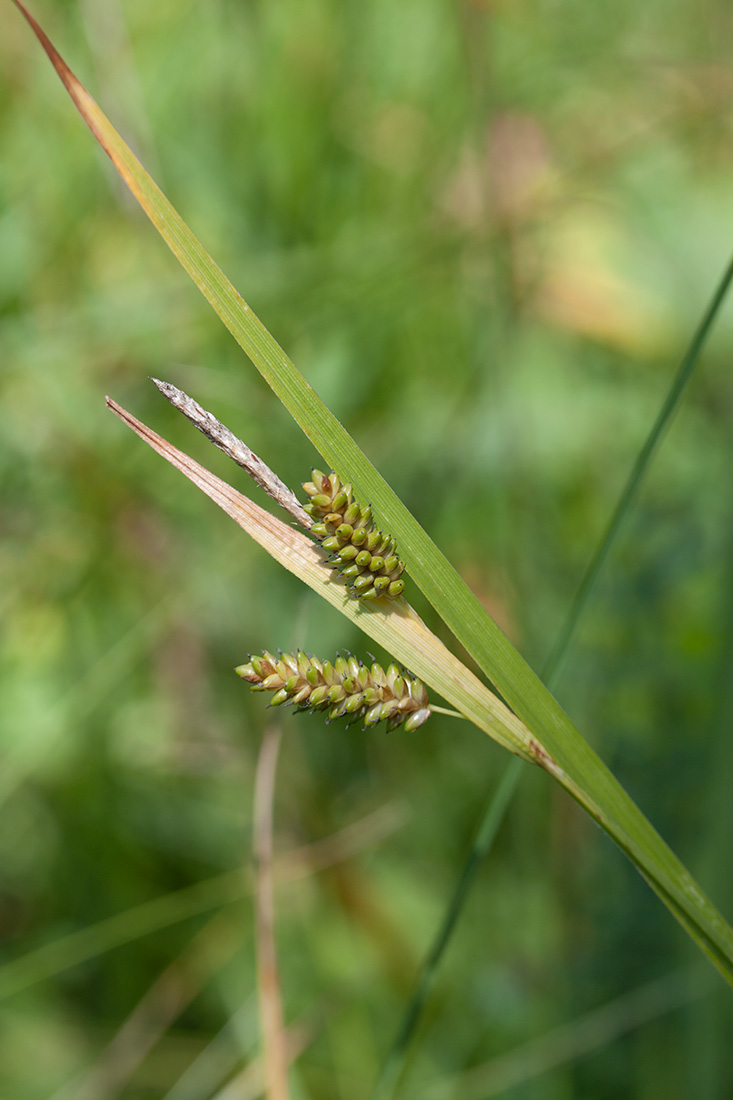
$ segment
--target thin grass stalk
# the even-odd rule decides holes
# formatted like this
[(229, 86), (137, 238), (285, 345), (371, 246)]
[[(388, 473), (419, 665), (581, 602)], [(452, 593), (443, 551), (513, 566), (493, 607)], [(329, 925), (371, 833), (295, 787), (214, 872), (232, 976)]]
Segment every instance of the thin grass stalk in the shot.
[(680, 363), (674, 378), (652, 427), (640, 450), (603, 535), (580, 583), (554, 647), (546, 663), (543, 679), (552, 691), (559, 678), (571, 639), (596, 587), (599, 576), (616, 542), (624, 522), (634, 503), (649, 466), (679, 406), (693, 375), (702, 351), (725, 300), (733, 279), (733, 256), (724, 272), (709, 304)]
[(492, 793), (469, 856), (432, 945), (423, 963), (395, 1042), (384, 1064), (373, 1095), (373, 1100), (387, 1100), (394, 1095), (404, 1069), (411, 1042), (434, 982), (438, 967), (448, 945), (467, 898), (476, 873), (493, 844), (522, 771), (521, 761), (514, 758), (507, 767), (498, 785)]
[(265, 731), (258, 759), (255, 782), (253, 824), (253, 853), (255, 864), (255, 913), (258, 990), (265, 1074), (265, 1089), (268, 1100), (288, 1100), (288, 1062), (285, 1044), (281, 989), (275, 937), (275, 920), (273, 862), (273, 807), (277, 762), (282, 735), (279, 727), (269, 726)]
[[(691, 380), (705, 345), (733, 282), (733, 257), (731, 257), (676, 372), (652, 427), (639, 452), (603, 535), (591, 559), (542, 673), (542, 678), (551, 692), (557, 686), (571, 641), (596, 589), (601, 573), (617, 541), (624, 522), (635, 502), (652, 460)], [(520, 782), (522, 771), (517, 760), (507, 766), (502, 780), (485, 805), (473, 844), (435, 937), (422, 965), (395, 1040), (383, 1065), (374, 1093), (374, 1100), (387, 1100), (394, 1095), (404, 1068), (409, 1049), (442, 957), (452, 936), (478, 870), (490, 850), (499, 827)]]
[[(713, 706), (707, 730), (702, 732), (703, 738), (711, 747), (706, 790), (706, 806), (700, 833), (702, 840), (698, 860), (705, 871), (705, 878), (716, 885), (723, 901), (733, 907), (733, 879), (731, 875), (730, 842), (733, 832), (733, 741), (731, 734), (733, 728), (733, 633), (733, 511), (729, 518), (727, 536), (723, 544), (723, 558), (725, 569), (720, 588), (724, 595), (719, 609), (720, 649), (711, 690)], [(699, 1100), (715, 1100), (726, 1095), (730, 1087), (730, 1038), (733, 1022), (733, 1006), (729, 998), (718, 995), (687, 1012), (687, 1032), (689, 1079)]]
[[(262, 1100), (264, 1086), (264, 1066), (262, 1057), (256, 1057), (221, 1089), (212, 1096), (210, 1100)], [(285, 1033), (284, 1041), (288, 1064), (292, 1065), (308, 1047), (312, 1042), (316, 1032), (311, 1019), (306, 1017), (289, 1026)]]

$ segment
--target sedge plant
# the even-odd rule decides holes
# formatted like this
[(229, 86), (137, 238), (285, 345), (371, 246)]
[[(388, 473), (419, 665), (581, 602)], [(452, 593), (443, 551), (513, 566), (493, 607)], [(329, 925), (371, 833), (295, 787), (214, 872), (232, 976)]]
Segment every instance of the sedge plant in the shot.
[[(338, 502), (347, 510), (354, 501), (368, 502), (370, 512), (324, 526), (320, 543), (289, 526), (176, 449), (109, 399), (108, 404), (122, 420), (230, 515), (270, 555), (386, 649), (409, 674), (451, 704), (463, 716), (525, 762), (539, 767), (561, 785), (624, 851), (671, 912), (729, 983), (733, 984), (733, 931), (694, 879), (578, 731), (541, 679), (536, 675), (342, 425), (313, 390), (187, 226), (19, 0), (14, 0), (36, 35), (87, 125), (169, 248), (339, 480), (339, 487), (350, 485), (353, 498)], [(474, 660), (486, 680), (480, 679), (427, 628), (402, 593), (403, 574), (424, 593), (447, 628)], [(348, 572), (363, 550), (353, 541), (357, 529), (380, 535), (353, 573)], [(338, 558), (341, 583), (333, 583), (334, 569), (324, 550)], [(357, 598), (361, 590), (375, 593), (369, 600)], [(310, 498), (318, 511), (319, 492)]]

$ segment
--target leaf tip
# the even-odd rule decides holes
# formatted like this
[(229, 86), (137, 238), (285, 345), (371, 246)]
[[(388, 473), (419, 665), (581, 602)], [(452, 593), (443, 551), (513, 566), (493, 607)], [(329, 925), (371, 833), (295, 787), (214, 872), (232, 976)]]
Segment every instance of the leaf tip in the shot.
[(59, 76), (77, 107), (86, 118), (81, 101), (87, 94), (83, 86), (66, 63), (43, 29), (20, 0), (12, 0), (15, 5), (27, 22), (46, 53)]

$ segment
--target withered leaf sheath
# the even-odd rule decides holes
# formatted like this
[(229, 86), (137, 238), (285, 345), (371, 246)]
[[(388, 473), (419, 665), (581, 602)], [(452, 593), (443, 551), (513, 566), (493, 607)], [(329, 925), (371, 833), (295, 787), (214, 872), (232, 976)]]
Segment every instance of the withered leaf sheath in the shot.
[(325, 711), (329, 720), (343, 717), (363, 721), (365, 729), (385, 719), (388, 732), (403, 724), (407, 732), (418, 729), (431, 715), (426, 688), (419, 680), (392, 664), (385, 671), (379, 664), (365, 665), (352, 656), (346, 658), (339, 656), (334, 662), (322, 661), (301, 651), (276, 656), (266, 651), (261, 655), (251, 655), (247, 663), (237, 667), (236, 672), (252, 686), (253, 690), (275, 692), (270, 705), (293, 704), (298, 710)]
[(332, 556), (330, 564), (346, 579), (350, 593), (360, 599), (373, 599), (378, 597), (397, 598), (402, 592), (405, 584), (400, 575), (404, 572), (404, 563), (397, 557), (395, 540), (375, 527), (369, 506), (364, 507), (354, 501), (351, 484), (342, 484), (336, 473), (325, 474), (314, 468), (311, 481), (302, 484), (310, 499), (304, 510), (316, 520), (310, 532)]

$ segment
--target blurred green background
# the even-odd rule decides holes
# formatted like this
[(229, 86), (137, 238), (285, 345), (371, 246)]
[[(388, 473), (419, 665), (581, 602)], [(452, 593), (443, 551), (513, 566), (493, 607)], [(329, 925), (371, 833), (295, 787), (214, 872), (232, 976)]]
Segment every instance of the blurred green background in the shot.
[[(207, 0), (35, 0), (33, 11), (211, 253), (536, 669), (540, 668), (683, 351), (733, 248), (733, 10), (726, 0), (600, 4), (574, 0)], [(235, 430), (294, 487), (319, 459), (123, 190), (16, 10), (7, 2), (0, 13), (0, 410), (0, 801), (0, 1095), (11, 1100), (193, 1100), (253, 1096), (241, 1074), (258, 1053), (252, 902), (247, 888), (256, 756), (271, 713), (231, 672), (252, 650), (300, 646), (325, 656), (370, 647), (338, 614), (309, 594), (104, 409), (105, 392), (258, 501), (263, 497), (154, 391), (150, 373), (182, 386)], [(529, 769), (450, 944), (403, 1083), (404, 1097), (533, 1100), (722, 1098), (733, 1094), (730, 994), (622, 855), (545, 776)], [(305, 849), (349, 826), (337, 863), (277, 886), (277, 931), (286, 1019), (305, 1027), (304, 1048), (291, 1075), (294, 1098), (367, 1099), (459, 873), (485, 802), (509, 759), (471, 725), (436, 716), (415, 735), (365, 733), (286, 714), (275, 806), (276, 851)], [(733, 687), (732, 310), (720, 322), (569, 656), (558, 694), (571, 716), (726, 914), (733, 912), (730, 866)]]

